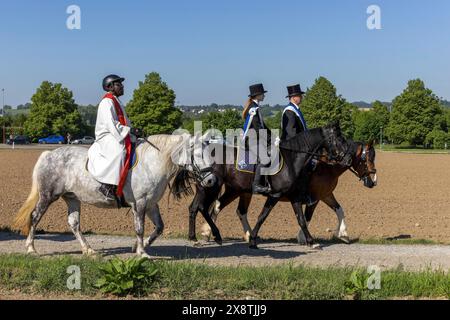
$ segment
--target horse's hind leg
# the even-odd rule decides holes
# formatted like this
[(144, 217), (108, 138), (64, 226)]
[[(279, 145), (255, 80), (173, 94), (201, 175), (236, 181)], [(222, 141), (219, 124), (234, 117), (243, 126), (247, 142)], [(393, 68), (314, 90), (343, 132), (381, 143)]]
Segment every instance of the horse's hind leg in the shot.
[[(214, 201), (215, 202), (214, 206), (210, 215), (211, 219), (211, 223), (208, 222), (203, 225), (202, 230), (202, 234), (209, 242), (212, 232), (211, 225), (215, 225), (218, 215), (221, 211), (238, 197), (238, 194), (232, 190), (226, 188), (224, 193), (218, 200)], [(207, 197), (210, 201), (205, 201), (203, 207), (199, 210), (206, 210), (206, 212), (202, 212), (204, 217), (206, 217), (206, 214), (209, 214), (209, 208), (213, 202), (212, 200), (215, 200), (219, 193), (220, 189), (212, 194), (208, 194)]]
[(90, 255), (95, 255), (96, 253), (90, 246), (84, 237), (81, 232), (80, 225), (80, 220), (81, 202), (76, 198), (68, 196), (63, 196), (63, 198), (66, 203), (68, 207), (68, 223), (72, 231), (77, 239), (80, 243), (82, 250), (83, 254)]
[(244, 194), (240, 196), (239, 203), (236, 212), (239, 218), (243, 228), (244, 234), (244, 239), (248, 244), (250, 241), (251, 231), (252, 231), (247, 218), (248, 208), (250, 204), (252, 198), (252, 194)]
[(158, 204), (153, 205), (155, 206), (149, 206), (146, 210), (146, 214), (150, 219), (154, 225), (155, 229), (149, 237), (145, 243), (146, 247), (151, 245), (163, 232), (164, 228), (164, 224), (161, 216), (160, 211)]
[(291, 204), (294, 210), (296, 217), (306, 239), (306, 244), (311, 247), (313, 247), (314, 241), (310, 233), (309, 232), (306, 222), (306, 220), (303, 213), (302, 208), (301, 202), (293, 200), (291, 200)]
[(192, 241), (197, 242), (196, 231), (196, 218), (198, 213), (199, 207), (199, 202), (202, 197), (204, 197), (204, 192), (202, 192), (197, 189), (197, 191), (192, 202), (191, 203), (189, 207), (189, 240)]
[(49, 207), (51, 203), (55, 201), (44, 195), (40, 193), (40, 196), (35, 208), (32, 213), (31, 218), (32, 218), (32, 222), (28, 236), (26, 241), (26, 245), (27, 253), (32, 254), (36, 254), (37, 252), (34, 246), (34, 239), (36, 231), (37, 226), (43, 216)]
[(258, 219), (250, 237), (249, 246), (250, 249), (257, 249), (257, 241), (258, 233), (260, 229), (264, 223), (274, 206), (278, 203), (279, 199), (280, 198), (275, 198), (269, 196), (266, 201), (262, 210), (262, 211), (258, 217)]
[[(310, 206), (306, 206), (305, 213), (306, 225), (309, 226), (309, 224), (313, 216), (315, 210), (318, 204), (318, 202)], [(306, 238), (301, 228), (300, 229), (297, 236), (297, 240), (299, 244), (306, 244)]]

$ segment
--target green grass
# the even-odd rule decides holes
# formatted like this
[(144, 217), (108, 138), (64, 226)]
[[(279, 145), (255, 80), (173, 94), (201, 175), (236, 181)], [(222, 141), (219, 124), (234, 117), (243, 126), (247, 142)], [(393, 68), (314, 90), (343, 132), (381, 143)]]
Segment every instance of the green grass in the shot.
[(407, 146), (391, 145), (383, 145), (382, 149), (381, 150), (379, 145), (376, 146), (376, 151), (394, 152), (403, 153), (408, 153), (429, 154), (450, 154), (450, 150), (448, 149), (426, 149), (422, 147)]
[[(166, 299), (243, 299), (247, 298), (270, 299), (349, 299), (348, 284), (352, 272), (356, 270), (361, 275), (367, 274), (361, 269), (332, 267), (323, 269), (286, 264), (281, 266), (267, 267), (214, 267), (196, 263), (180, 262), (156, 261), (155, 266), (158, 270), (158, 276), (144, 292), (144, 296)], [(67, 256), (47, 258), (32, 257), (21, 255), (0, 255), (0, 288), (8, 290), (18, 290), (25, 293), (80, 295), (91, 297), (103, 297), (94, 285), (102, 275), (100, 267), (106, 265), (106, 260), (100, 259), (76, 258)], [(381, 290), (361, 289), (359, 293), (362, 299), (379, 299), (409, 297), (420, 298), (450, 298), (450, 274), (440, 271), (407, 272), (399, 269), (381, 272)], [(81, 291), (75, 292), (67, 289), (66, 282), (69, 275), (66, 271), (69, 265), (78, 265), (81, 270)]]

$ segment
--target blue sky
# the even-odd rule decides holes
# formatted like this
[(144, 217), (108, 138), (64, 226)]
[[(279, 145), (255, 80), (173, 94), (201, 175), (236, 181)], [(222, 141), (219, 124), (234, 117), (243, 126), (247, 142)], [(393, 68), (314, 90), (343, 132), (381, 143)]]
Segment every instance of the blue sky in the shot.
[[(6, 90), (5, 103), (13, 105), (27, 102), (43, 80), (62, 83), (73, 91), (77, 102), (81, 104), (97, 103), (102, 95), (100, 83), (103, 76), (109, 73), (116, 73), (126, 77), (126, 93), (123, 101), (129, 101), (133, 91), (148, 72), (157, 71), (176, 93), (178, 104), (243, 103), (248, 93), (248, 85), (262, 81), (269, 92), (265, 101), (271, 104), (284, 103), (286, 85), (300, 83), (303, 88), (310, 87), (318, 76), (326, 76), (336, 85), (338, 92), (350, 101), (379, 99), (389, 101), (401, 92), (409, 79), (420, 77), (439, 96), (450, 100), (450, 1), (446, 0), (377, 0), (329, 1), (273, 0), (171, 0), (125, 1), (49, 0), (31, 1), (15, 0), (2, 3), (0, 10), (0, 87)], [(380, 5), (382, 30), (367, 30), (367, 7), (372, 4)], [(67, 7), (76, 3), (81, 9), (81, 30), (66, 29)]]

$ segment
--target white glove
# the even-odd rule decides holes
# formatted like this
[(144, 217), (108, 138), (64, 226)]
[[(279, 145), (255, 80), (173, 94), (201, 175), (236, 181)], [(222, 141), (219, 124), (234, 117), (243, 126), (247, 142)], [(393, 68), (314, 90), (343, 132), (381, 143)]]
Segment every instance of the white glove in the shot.
[(281, 141), (279, 137), (276, 137), (274, 144), (276, 147), (279, 147), (279, 145)]

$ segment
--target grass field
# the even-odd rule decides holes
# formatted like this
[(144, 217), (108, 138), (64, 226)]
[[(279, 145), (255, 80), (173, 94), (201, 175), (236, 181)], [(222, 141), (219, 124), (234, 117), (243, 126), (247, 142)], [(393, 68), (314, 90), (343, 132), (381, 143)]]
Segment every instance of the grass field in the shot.
[[(161, 299), (351, 299), (356, 298), (365, 299), (450, 298), (450, 275), (444, 272), (407, 272), (400, 269), (381, 272), (381, 288), (377, 290), (368, 290), (365, 284), (369, 275), (365, 270), (346, 268), (329, 268), (323, 269), (289, 265), (274, 267), (214, 267), (186, 262), (177, 262), (157, 261), (151, 263), (158, 271), (156, 278), (142, 293), (142, 297)], [(44, 258), (19, 255), (0, 255), (0, 288), (4, 291), (19, 291), (26, 294), (74, 295), (74, 297), (101, 298), (108, 297), (101, 294), (94, 285), (101, 276), (100, 268), (106, 264), (104, 259), (77, 258), (66, 256), (55, 258)], [(78, 266), (81, 271), (81, 290), (71, 291), (66, 286), (68, 277), (67, 268), (72, 265)]]

